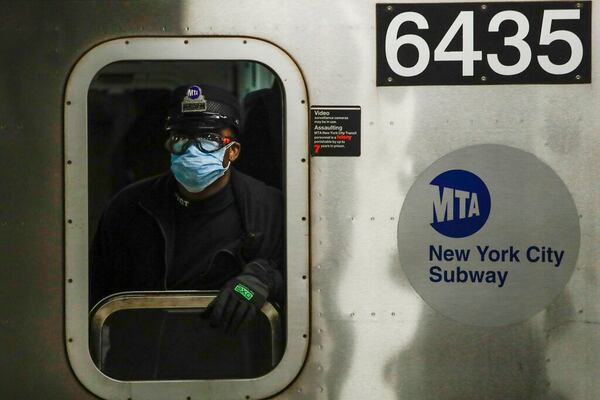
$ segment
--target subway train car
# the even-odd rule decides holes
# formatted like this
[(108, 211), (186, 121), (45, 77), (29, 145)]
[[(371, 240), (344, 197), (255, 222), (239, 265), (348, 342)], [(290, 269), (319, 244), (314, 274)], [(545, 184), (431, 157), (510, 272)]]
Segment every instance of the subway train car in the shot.
[[(0, 1), (0, 143), (2, 188), (0, 200), (0, 399), (199, 400), (203, 399), (594, 400), (600, 398), (600, 116), (598, 8), (590, 1), (416, 1), (385, 3), (370, 1), (99, 1)], [(214, 191), (212, 208), (227, 203), (236, 217), (235, 247), (199, 255), (211, 261), (207, 270), (193, 273), (170, 264), (214, 239), (172, 239), (172, 230), (199, 219), (205, 205), (184, 190), (174, 165), (184, 155), (195, 151), (218, 160), (219, 179), (232, 192)], [(220, 130), (174, 137), (174, 115), (214, 122)], [(234, 331), (213, 324), (213, 315), (243, 309), (256, 314)], [(240, 278), (253, 264), (278, 284), (280, 298), (250, 278)], [(163, 212), (152, 192), (160, 180), (169, 211)], [(99, 248), (115, 255), (98, 268)], [(228, 96), (226, 101), (211, 93), (214, 88)], [(236, 302), (217, 308), (223, 298)], [(120, 212), (111, 211), (131, 198)]]

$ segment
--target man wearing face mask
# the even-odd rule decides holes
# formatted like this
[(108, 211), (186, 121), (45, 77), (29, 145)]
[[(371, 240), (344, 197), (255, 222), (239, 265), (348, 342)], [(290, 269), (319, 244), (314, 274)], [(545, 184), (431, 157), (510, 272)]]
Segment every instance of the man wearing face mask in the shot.
[(281, 192), (235, 170), (233, 164), (240, 154), (240, 115), (237, 99), (222, 89), (204, 85), (188, 85), (175, 89), (166, 123), (167, 140), (164, 147), (171, 153), (171, 170), (165, 174), (138, 182), (124, 189), (113, 198), (103, 213), (91, 250), (90, 308), (103, 298), (116, 292), (150, 290), (221, 290), (205, 313), (213, 325), (235, 332), (244, 322), (254, 318), (266, 300), (283, 305), (283, 209)]

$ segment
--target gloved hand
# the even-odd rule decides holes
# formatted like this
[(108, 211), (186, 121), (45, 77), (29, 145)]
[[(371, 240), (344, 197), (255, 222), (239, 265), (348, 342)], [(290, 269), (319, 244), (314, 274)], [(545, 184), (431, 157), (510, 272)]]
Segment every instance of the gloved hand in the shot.
[(223, 287), (218, 295), (208, 306), (205, 313), (210, 319), (210, 325), (222, 327), (227, 331), (237, 332), (241, 325), (248, 321), (252, 320), (262, 307), (269, 295), (269, 287), (265, 277), (266, 270), (257, 262), (253, 262), (246, 265), (243, 269), (241, 274), (228, 281)]

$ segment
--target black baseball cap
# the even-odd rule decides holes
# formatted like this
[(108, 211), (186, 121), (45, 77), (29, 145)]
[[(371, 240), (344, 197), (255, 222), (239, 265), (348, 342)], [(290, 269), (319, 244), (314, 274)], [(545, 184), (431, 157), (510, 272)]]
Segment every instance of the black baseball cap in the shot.
[(219, 87), (203, 84), (191, 84), (177, 87), (172, 94), (165, 126), (166, 131), (170, 134), (174, 132), (183, 133), (192, 133), (218, 130), (224, 128), (231, 128), (235, 137), (240, 135), (240, 107), (237, 98), (227, 91)]

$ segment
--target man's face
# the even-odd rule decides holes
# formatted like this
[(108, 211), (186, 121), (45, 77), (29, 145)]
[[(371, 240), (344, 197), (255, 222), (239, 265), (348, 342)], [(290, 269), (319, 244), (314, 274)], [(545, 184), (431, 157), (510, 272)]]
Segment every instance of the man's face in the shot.
[(205, 132), (198, 132), (198, 134), (191, 132), (173, 132), (169, 137), (165, 143), (165, 148), (173, 154), (180, 155), (186, 152), (190, 145), (198, 147), (200, 151), (207, 153), (211, 153), (226, 146), (228, 146), (223, 156), (223, 166), (226, 167), (230, 162), (234, 162), (239, 156), (241, 149), (241, 144), (235, 141), (233, 131), (229, 128), (222, 128), (219, 130), (211, 133)]

